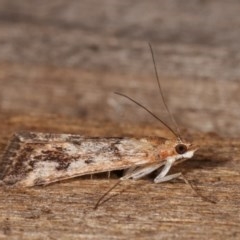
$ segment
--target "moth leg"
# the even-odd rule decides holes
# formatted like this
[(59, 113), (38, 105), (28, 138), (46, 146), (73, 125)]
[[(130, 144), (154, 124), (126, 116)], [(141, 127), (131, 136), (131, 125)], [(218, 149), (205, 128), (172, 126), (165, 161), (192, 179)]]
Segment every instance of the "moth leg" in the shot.
[(154, 179), (154, 183), (159, 183), (169, 181), (173, 179), (178, 178), (183, 175), (182, 174), (181, 172), (179, 173), (177, 173), (169, 175), (159, 178), (158, 176)]
[(111, 175), (111, 171), (108, 171), (107, 174), (107, 178), (110, 179)]
[(158, 177), (154, 179), (154, 182), (157, 183), (165, 182), (173, 179), (181, 177), (182, 180), (192, 189), (194, 193), (204, 201), (206, 201), (211, 203), (216, 204), (216, 201), (207, 197), (204, 196), (197, 191), (190, 182), (186, 179), (184, 175), (180, 172), (181, 173), (177, 173), (165, 176), (166, 177), (158, 178)]
[(148, 166), (139, 167), (136, 169), (130, 172), (130, 174), (128, 174), (122, 177), (121, 180), (131, 179), (136, 180), (141, 178), (151, 173), (157, 169), (162, 166), (162, 162), (161, 164), (148, 165)]
[(134, 166), (132, 167), (131, 167), (123, 171), (125, 172), (123, 174), (124, 176), (132, 174), (138, 167), (139, 169), (139, 166)]
[[(163, 178), (166, 176), (172, 166), (174, 162), (170, 159), (168, 160), (167, 160), (163, 168), (159, 174), (154, 180), (155, 183), (162, 182), (164, 182), (161, 180), (166, 178)], [(167, 180), (163, 180), (165, 181)]]

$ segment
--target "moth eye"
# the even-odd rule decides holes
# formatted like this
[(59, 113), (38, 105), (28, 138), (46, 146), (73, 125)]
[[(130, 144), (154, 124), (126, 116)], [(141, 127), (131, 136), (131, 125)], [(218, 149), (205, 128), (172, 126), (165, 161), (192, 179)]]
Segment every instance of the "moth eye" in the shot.
[(186, 145), (182, 144), (177, 144), (175, 147), (176, 152), (179, 154), (185, 154), (183, 153), (187, 152), (187, 150), (188, 150)]

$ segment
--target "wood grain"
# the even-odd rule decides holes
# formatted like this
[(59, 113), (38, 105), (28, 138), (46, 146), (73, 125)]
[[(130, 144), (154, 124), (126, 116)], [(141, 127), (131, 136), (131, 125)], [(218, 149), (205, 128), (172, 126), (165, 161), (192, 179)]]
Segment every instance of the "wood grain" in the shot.
[(112, 93), (119, 90), (130, 95), (162, 116), (166, 116), (157, 90), (153, 70), (153, 65), (147, 42), (152, 42), (157, 62), (159, 73), (164, 90), (167, 102), (182, 126), (203, 131), (217, 131), (220, 135), (237, 137), (240, 133), (239, 90), (239, 43), (240, 35), (238, 30), (239, 22), (238, 15), (239, 1), (232, 0), (230, 5), (224, 1), (195, 1), (191, 4), (186, 0), (181, 1), (181, 5), (175, 0), (170, 5), (167, 1), (163, 3), (153, 0), (146, 2), (142, 1), (137, 3), (133, 0), (122, 3), (115, 1), (103, 0), (100, 7), (96, 0), (88, 1), (67, 1), (62, 0), (31, 2), (24, 0), (19, 3), (12, 0), (0, 0), (0, 23), (0, 85), (0, 109), (5, 112), (43, 114), (60, 114), (88, 119), (119, 122), (150, 122), (151, 118), (129, 102), (122, 100)]
[[(204, 201), (192, 191), (190, 187), (180, 180), (162, 184), (153, 184), (151, 178), (138, 181), (127, 181), (111, 192), (111, 198), (97, 209), (93, 210), (98, 198), (116, 182), (117, 175), (113, 173), (112, 178), (108, 180), (106, 175), (96, 176), (92, 179), (84, 178), (78, 178), (50, 185), (46, 187), (38, 187), (23, 189), (0, 188), (0, 196), (1, 216), (1, 238), (7, 238), (38, 239), (42, 238), (51, 239), (95, 239), (99, 238), (112, 239), (124, 239), (128, 238), (137, 239), (146, 239), (173, 238), (177, 237), (189, 239), (206, 239), (213, 238), (217, 239), (236, 238), (240, 235), (239, 226), (239, 203), (240, 192), (239, 188), (240, 178), (239, 171), (240, 141), (236, 139), (225, 139), (213, 134), (206, 134), (197, 133), (185, 135), (200, 147), (194, 158), (174, 168), (173, 172), (182, 171), (188, 179), (201, 194), (216, 201), (216, 205)], [(57, 132), (63, 130), (85, 135), (110, 136), (116, 133), (115, 129), (120, 129), (116, 132), (120, 136), (133, 134), (125, 128), (112, 124), (90, 125), (78, 120), (72, 122), (67, 119), (37, 119), (18, 116), (6, 119), (2, 123), (1, 128), (8, 129), (5, 134), (1, 134), (2, 150), (11, 133), (27, 123), (29, 129), (41, 130)], [(159, 130), (147, 127), (144, 134), (150, 135), (159, 134)], [(133, 126), (135, 135), (142, 134), (143, 126)], [(42, 121), (49, 129), (41, 129)]]
[(111, 192), (111, 198), (96, 210), (92, 210), (100, 196), (114, 184), (121, 173), (114, 172), (111, 179), (107, 179), (107, 174), (69, 180), (44, 187), (24, 189), (13, 189), (0, 186), (0, 239), (194, 239), (240, 239), (240, 233), (240, 171), (240, 112), (239, 29), (239, 0), (186, 1), (133, 1), (102, 0), (100, 5), (98, 1), (53, 0), (29, 1), (0, 0), (0, 152), (1, 156), (13, 133), (21, 130), (61, 133), (69, 133), (103, 137), (132, 136), (136, 137), (149, 136), (172, 137), (167, 130), (163, 128), (140, 109), (124, 99), (114, 95), (114, 91), (124, 92), (150, 108), (165, 120), (170, 120), (164, 111), (155, 81), (151, 57), (147, 44), (149, 40), (153, 45), (160, 77), (166, 100), (180, 126), (183, 137), (201, 146), (193, 159), (174, 167), (173, 172), (182, 171), (187, 178), (201, 194), (216, 201), (216, 205), (209, 203), (196, 196), (192, 189), (181, 180), (177, 180), (162, 184), (153, 184), (150, 178), (134, 182), (128, 180)]

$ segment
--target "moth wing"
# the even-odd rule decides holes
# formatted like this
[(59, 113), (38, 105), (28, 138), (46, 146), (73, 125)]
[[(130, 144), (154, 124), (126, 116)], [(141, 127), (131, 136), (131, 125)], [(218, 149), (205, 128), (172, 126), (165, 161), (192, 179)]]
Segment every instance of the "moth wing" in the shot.
[(15, 135), (8, 146), (0, 164), (0, 179), (9, 185), (17, 185), (29, 187), (36, 185), (43, 185), (69, 178), (91, 174), (116, 170), (125, 169), (135, 166), (139, 166), (156, 162), (156, 149), (163, 139), (159, 138), (98, 138), (84, 137), (79, 135), (38, 133), (29, 132), (27, 133), (19, 133)]

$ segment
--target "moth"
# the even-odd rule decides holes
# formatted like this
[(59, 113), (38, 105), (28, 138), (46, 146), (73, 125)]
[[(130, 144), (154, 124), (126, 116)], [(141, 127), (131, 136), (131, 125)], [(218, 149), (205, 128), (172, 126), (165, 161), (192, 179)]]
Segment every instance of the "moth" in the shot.
[[(38, 185), (45, 185), (63, 180), (80, 176), (103, 172), (109, 172), (115, 170), (125, 170), (125, 174), (120, 180), (132, 179), (136, 180), (148, 175), (156, 170), (160, 171), (153, 181), (156, 183), (164, 182), (179, 177), (182, 173), (178, 173), (167, 175), (173, 165), (184, 159), (188, 159), (192, 157), (197, 149), (190, 143), (183, 140), (179, 134), (153, 113), (141, 104), (128, 96), (121, 93), (115, 93), (126, 98), (140, 106), (167, 127), (174, 134), (174, 139), (167, 139), (160, 137), (126, 138), (128, 137), (107, 138), (85, 137), (80, 135), (64, 134), (57, 134), (30, 132), (24, 132), (16, 133), (7, 148), (0, 163), (0, 178), (4, 184), (9, 185), (25, 187), (30, 187)], [(157, 82), (164, 104), (172, 119), (173, 123), (176, 123), (165, 102), (157, 72), (156, 64), (154, 58), (152, 47), (150, 46)]]
[(180, 176), (180, 174), (166, 175), (175, 162), (184, 158), (191, 158), (196, 150), (191, 148), (191, 144), (177, 140), (170, 140), (158, 137), (132, 138), (122, 137), (124, 138), (101, 138), (83, 137), (79, 135), (65, 134), (36, 133), (32, 132), (22, 132), (14, 135), (1, 161), (0, 174), (0, 178), (6, 185), (14, 185), (24, 187), (31, 187), (37, 185), (45, 185), (66, 179), (84, 175), (123, 169), (128, 169), (125, 175), (120, 179), (139, 179), (162, 167), (160, 174), (154, 180), (155, 183), (163, 182)]

